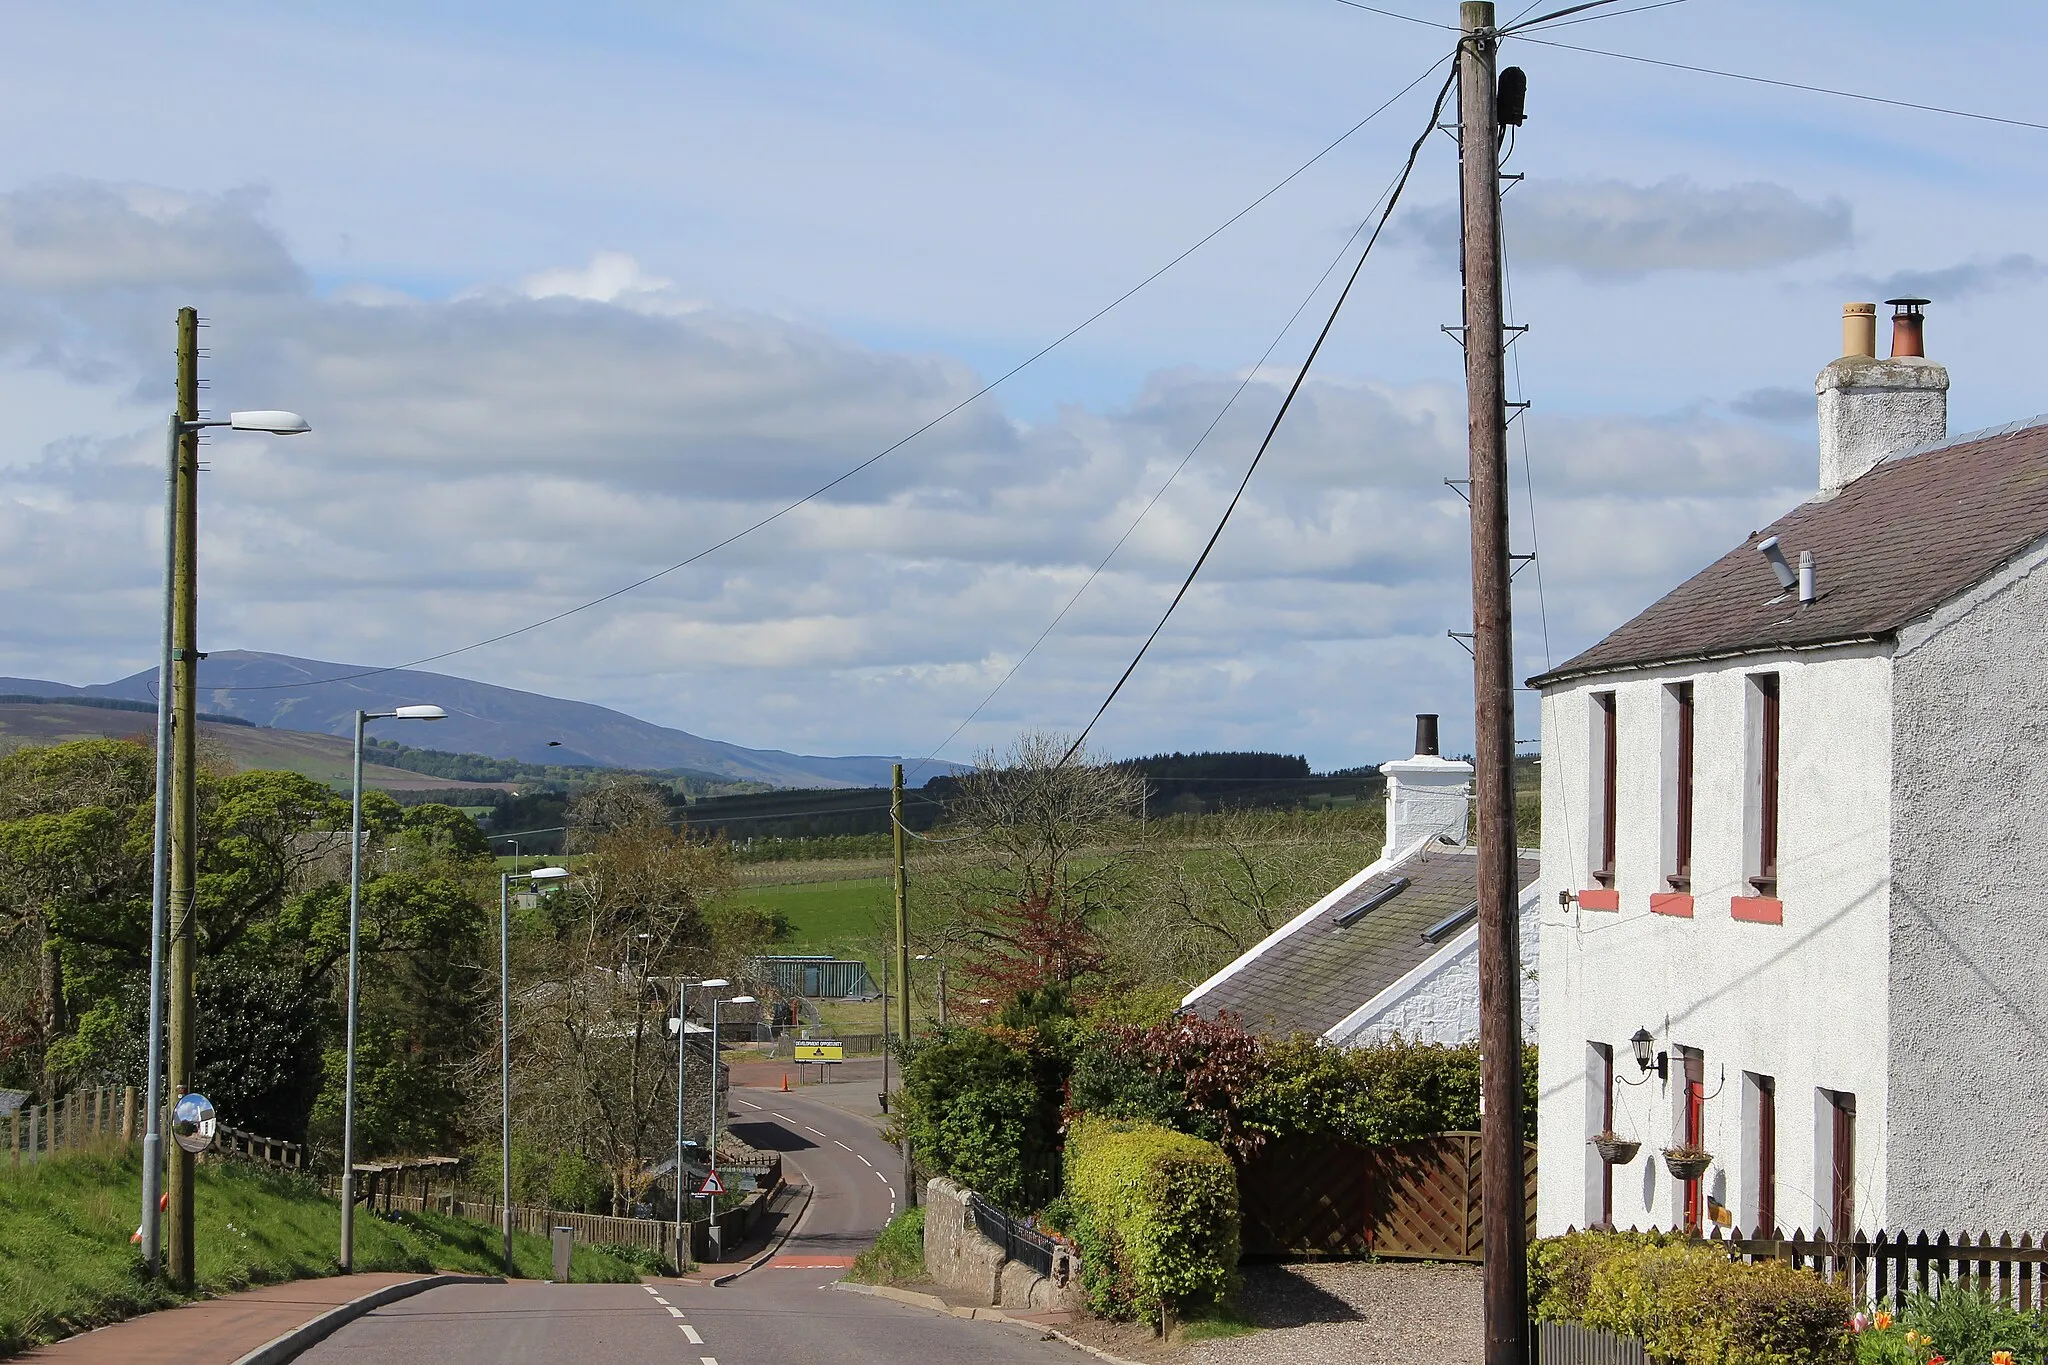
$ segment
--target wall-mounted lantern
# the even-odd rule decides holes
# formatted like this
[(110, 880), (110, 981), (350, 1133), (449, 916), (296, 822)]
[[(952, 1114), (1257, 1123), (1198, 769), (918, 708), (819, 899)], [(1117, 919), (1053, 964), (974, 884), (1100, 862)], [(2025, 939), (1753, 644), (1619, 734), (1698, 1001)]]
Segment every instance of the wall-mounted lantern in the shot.
[(1631, 1037), (1631, 1043), (1635, 1058), (1641, 1070), (1646, 1074), (1654, 1068), (1660, 1080), (1668, 1080), (1668, 1053), (1655, 1050), (1654, 1038), (1645, 1028), (1639, 1028)]

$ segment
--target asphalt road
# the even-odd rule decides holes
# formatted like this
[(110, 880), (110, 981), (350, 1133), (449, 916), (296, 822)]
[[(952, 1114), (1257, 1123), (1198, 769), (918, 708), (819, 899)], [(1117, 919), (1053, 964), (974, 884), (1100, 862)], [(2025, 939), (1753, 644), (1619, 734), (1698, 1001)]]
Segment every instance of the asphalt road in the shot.
[(870, 1118), (804, 1094), (734, 1087), (732, 1132), (755, 1147), (782, 1152), (791, 1177), (814, 1187), (810, 1204), (773, 1260), (721, 1289), (699, 1281), (620, 1285), (452, 1285), (394, 1303), (354, 1322), (298, 1358), (305, 1365), (555, 1365), (633, 1365), (671, 1360), (693, 1365), (899, 1365), (903, 1362), (973, 1361), (977, 1365), (1089, 1365), (1085, 1354), (1024, 1328), (952, 1318), (874, 1297), (835, 1290), (830, 1286), (900, 1205), (902, 1164)]

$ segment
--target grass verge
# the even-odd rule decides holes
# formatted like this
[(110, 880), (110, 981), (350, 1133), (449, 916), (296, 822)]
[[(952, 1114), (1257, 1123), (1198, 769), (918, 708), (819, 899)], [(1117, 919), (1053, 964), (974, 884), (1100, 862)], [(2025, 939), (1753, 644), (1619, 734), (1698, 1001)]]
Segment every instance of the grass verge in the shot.
[(857, 1254), (846, 1278), (860, 1283), (893, 1285), (919, 1282), (928, 1278), (924, 1260), (924, 1208), (920, 1206), (901, 1211), (881, 1231), (874, 1245)]
[[(129, 1241), (140, 1205), (140, 1159), (131, 1155), (73, 1155), (18, 1169), (0, 1169), (0, 1356), (138, 1314), (264, 1284), (338, 1273), (339, 1207), (304, 1177), (233, 1164), (204, 1164), (197, 1173), (196, 1293), (183, 1296), (146, 1277), (141, 1257)], [(436, 1214), (362, 1215), (356, 1223), (355, 1265), (360, 1271), (454, 1271), (500, 1274), (498, 1229)], [(577, 1247), (571, 1270), (576, 1280), (630, 1282), (639, 1278), (635, 1267), (593, 1248)], [(515, 1236), (515, 1260), (520, 1276), (543, 1278), (551, 1273), (551, 1249), (539, 1235)]]

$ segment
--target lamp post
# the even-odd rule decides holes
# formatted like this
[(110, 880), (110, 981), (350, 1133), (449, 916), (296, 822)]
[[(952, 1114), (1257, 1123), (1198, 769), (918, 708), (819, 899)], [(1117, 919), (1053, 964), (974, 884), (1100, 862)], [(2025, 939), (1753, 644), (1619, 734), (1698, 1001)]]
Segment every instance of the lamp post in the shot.
[[(200, 419), (198, 404), (198, 313), (185, 307), (177, 315), (176, 407), (168, 422), (164, 580), (159, 665), (149, 973), (149, 1011), (140, 1233), (150, 1274), (162, 1268), (163, 1145), (161, 1128), (166, 1060), (172, 1089), (182, 1092), (191, 1075), (191, 1022), (196, 942), (190, 917), (197, 866), (196, 797), (196, 574), (198, 433), (220, 427), (282, 435), (301, 434), (311, 429), (302, 416), (282, 411), (237, 411), (225, 420)], [(179, 1149), (170, 1153), (170, 1278), (181, 1287), (190, 1285), (194, 1271), (192, 1157)], [(169, 966), (169, 1038), (165, 1028), (166, 958)]]
[(444, 720), (446, 712), (437, 705), (405, 705), (388, 712), (356, 711), (354, 725), (346, 1018), (344, 1124), (340, 1191), (341, 1219), (339, 1270), (348, 1274), (352, 1269), (354, 1186), (354, 1109), (358, 1007), (360, 902), (362, 831), (362, 773), (364, 734), (367, 722), (378, 719)]
[[(682, 1216), (687, 1195), (684, 1184), (685, 1110), (685, 1067), (687, 1044), (687, 990), (692, 986), (717, 989), (727, 987), (730, 982), (722, 977), (693, 981), (679, 977), (677, 981), (676, 1012), (672, 1025), (677, 1038), (675, 1174), (676, 1262), (679, 1272), (688, 1268), (688, 1221)], [(714, 1045), (711, 1077), (714, 1096), (716, 1091), (716, 1050)]]
[[(716, 1172), (717, 1140), (723, 1105), (718, 1087), (720, 1008), (725, 1003), (750, 1004), (755, 1002), (755, 996), (741, 995), (722, 1000), (714, 996), (713, 1002), (709, 1088), (711, 1096), (711, 1124), (708, 1137), (708, 1169), (715, 1178)], [(717, 1224), (717, 1209), (716, 1194), (710, 1197), (710, 1224), (715, 1239)]]
[(947, 983), (948, 961), (944, 956), (929, 954), (917, 955), (916, 961), (937, 962), (939, 972), (938, 1003), (937, 1025), (942, 1032), (948, 1027), (947, 1008)]
[(503, 1262), (506, 1274), (511, 1277), (515, 1269), (513, 1246), (510, 1078), (509, 941), (509, 885), (512, 880), (523, 880), (534, 886), (566, 878), (571, 874), (563, 868), (548, 865), (525, 873), (501, 873), (500, 924), (501, 1065), (501, 1221)]

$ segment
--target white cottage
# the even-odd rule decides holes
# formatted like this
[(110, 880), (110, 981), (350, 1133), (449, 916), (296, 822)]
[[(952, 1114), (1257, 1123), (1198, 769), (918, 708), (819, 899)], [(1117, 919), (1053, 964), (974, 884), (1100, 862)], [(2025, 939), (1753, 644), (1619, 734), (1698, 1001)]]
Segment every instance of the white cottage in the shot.
[[(1303, 1031), (1340, 1046), (1364, 1046), (1399, 1034), (1413, 1041), (1456, 1044), (1472, 1041), (1478, 1035), (1477, 858), (1466, 842), (1472, 766), (1438, 754), (1437, 716), (1417, 716), (1416, 754), (1380, 767), (1387, 782), (1385, 844), (1380, 857), (1192, 991), (1181, 1007), (1210, 1017), (1227, 1012), (1252, 1030), (1280, 1037)], [(1535, 962), (1537, 870), (1533, 853), (1521, 859), (1523, 961)], [(1524, 1030), (1533, 1037), (1536, 1021), (1536, 991), (1523, 991)]]
[[(1899, 300), (1891, 358), (1874, 357), (1875, 305), (1848, 306), (1844, 354), (1820, 373), (1820, 491), (1578, 657), (1531, 683), (1542, 691), (1543, 794), (1539, 1230), (1591, 1224), (1849, 1229), (2048, 1229), (2041, 1057), (2048, 1054), (2048, 947), (2040, 923), (2048, 838), (2048, 417), (1948, 441), (1945, 370), (1922, 357), (1919, 301)], [(1714, 1159), (1703, 1180), (1674, 1181), (1657, 1153), (1674, 1144), (1708, 1148)], [(1588, 1139), (1607, 1128), (1643, 1145), (1631, 1164), (1607, 1166)]]

